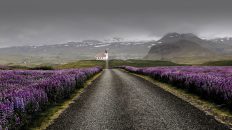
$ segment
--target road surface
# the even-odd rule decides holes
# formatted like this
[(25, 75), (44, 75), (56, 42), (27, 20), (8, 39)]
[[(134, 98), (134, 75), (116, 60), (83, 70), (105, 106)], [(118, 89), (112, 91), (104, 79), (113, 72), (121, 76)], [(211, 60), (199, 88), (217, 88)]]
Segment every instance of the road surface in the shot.
[(210, 116), (192, 106), (188, 103), (178, 98), (147, 81), (143, 79), (120, 70), (114, 69), (104, 70), (103, 74), (88, 87), (84, 91), (76, 101), (63, 113), (60, 116), (52, 125), (48, 127), (48, 130), (227, 130), (228, 127), (218, 122)]

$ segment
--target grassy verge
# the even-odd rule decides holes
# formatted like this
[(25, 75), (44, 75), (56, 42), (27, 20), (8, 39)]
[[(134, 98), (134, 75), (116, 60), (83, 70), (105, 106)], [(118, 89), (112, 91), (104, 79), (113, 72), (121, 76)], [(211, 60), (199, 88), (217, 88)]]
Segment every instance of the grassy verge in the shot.
[[(113, 68), (114, 67), (126, 65), (127, 66), (145, 67), (146, 66), (173, 66), (180, 65), (169, 61), (162, 61), (144, 60), (118, 60), (114, 59), (116, 60), (109, 60), (109, 68)], [(103, 68), (105, 68), (106, 63), (104, 62), (106, 61), (94, 60), (81, 60), (79, 61), (73, 62), (61, 65), (56, 66), (53, 68), (57, 69), (61, 69), (78, 68), (91, 67), (95, 66), (99, 66)]]
[(203, 65), (208, 66), (232, 66), (232, 60), (223, 60), (219, 61), (212, 61), (206, 62), (200, 65), (202, 65), (205, 66)]
[(105, 68), (105, 61), (95, 60), (82, 60), (74, 62), (73, 62), (61, 65), (56, 66), (55, 68), (58, 69), (62, 69), (77, 68), (84, 68), (98, 66), (104, 68)]
[[(106, 67), (106, 63), (105, 61), (97, 60), (81, 60), (77, 61), (64, 64), (48, 64), (34, 65), (26, 66), (18, 65), (14, 65), (10, 64), (5, 66), (2, 66), (2, 69), (8, 69), (13, 70), (17, 69), (32, 70), (46, 70), (61, 69), (65, 69), (82, 68), (86, 68), (98, 66), (102, 68), (104, 68)], [(141, 67), (145, 67), (164, 66), (176, 66), (185, 65), (183, 64), (177, 64), (173, 62), (169, 61), (153, 60), (145, 60), (135, 59), (123, 60), (117, 59), (113, 59), (108, 61), (109, 68), (112, 68), (120, 66), (130, 66)], [(1, 64), (0, 66), (0, 71), (1, 69)]]
[(218, 121), (231, 127), (232, 129), (232, 112), (228, 108), (214, 104), (215, 103), (203, 99), (198, 96), (188, 92), (188, 91), (181, 89), (169, 84), (160, 82), (148, 76), (132, 73), (125, 70), (122, 70), (144, 79), (152, 83), (166, 91), (189, 103), (202, 111), (204, 111), (207, 115), (211, 115), (212, 116)]
[(74, 100), (76, 100), (87, 86), (88, 86), (97, 78), (103, 73), (101, 72), (90, 78), (92, 79), (87, 80), (83, 86), (83, 88), (79, 89), (78, 89), (72, 94), (70, 98), (62, 101), (56, 104), (50, 105), (46, 110), (42, 112), (37, 115), (35, 115), (33, 119), (31, 124), (26, 128), (22, 128), (24, 129), (35, 130), (44, 130), (50, 125), (54, 122), (54, 120), (58, 118), (60, 114), (66, 110), (70, 105), (70, 104), (74, 103)]
[(174, 63), (170, 61), (166, 61), (154, 60), (142, 60), (131, 59), (127, 60), (111, 60), (109, 61), (109, 65), (111, 68), (121, 66), (128, 66), (143, 67), (147, 67), (162, 66), (175, 66), (179, 65), (179, 64)]

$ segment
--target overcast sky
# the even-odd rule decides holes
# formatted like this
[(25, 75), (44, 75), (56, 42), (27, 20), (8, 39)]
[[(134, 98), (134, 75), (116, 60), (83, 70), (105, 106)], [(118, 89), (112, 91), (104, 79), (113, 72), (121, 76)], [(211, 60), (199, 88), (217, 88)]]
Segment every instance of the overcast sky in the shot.
[(169, 32), (187, 32), (194, 33), (202, 37), (212, 38), (217, 37), (232, 36), (232, 0), (0, 0), (0, 47), (18, 45), (30, 45), (55, 44), (64, 43), (70, 41), (78, 41), (86, 39), (108, 39), (112, 37), (120, 37), (131, 40), (134, 39), (138, 40), (149, 39), (157, 39), (165, 34)]

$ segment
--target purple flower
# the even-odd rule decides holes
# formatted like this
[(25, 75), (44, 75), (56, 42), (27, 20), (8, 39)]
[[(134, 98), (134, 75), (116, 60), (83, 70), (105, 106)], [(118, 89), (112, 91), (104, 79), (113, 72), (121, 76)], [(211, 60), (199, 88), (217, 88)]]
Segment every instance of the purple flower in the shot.
[(42, 109), (46, 107), (47, 104), (56, 102), (67, 97), (71, 95), (74, 90), (76, 89), (79, 84), (84, 82), (91, 76), (101, 71), (102, 69), (98, 67), (92, 67), (94, 68), (78, 69), (54, 70), (47, 71), (41, 70), (1, 70), (0, 73), (0, 129), (13, 129), (17, 128), (21, 126), (25, 123), (22, 119), (22, 115), (26, 116), (32, 113), (38, 112)]
[(228, 105), (232, 105), (232, 67), (209, 67), (203, 66), (199, 67), (189, 66), (184, 66), (162, 67), (151, 67), (139, 68), (128, 66), (124, 66), (123, 68), (131, 72), (147, 75), (159, 80), (173, 84), (178, 87), (181, 87), (190, 91), (196, 93), (205, 98), (207, 98), (219, 103), (224, 103)]

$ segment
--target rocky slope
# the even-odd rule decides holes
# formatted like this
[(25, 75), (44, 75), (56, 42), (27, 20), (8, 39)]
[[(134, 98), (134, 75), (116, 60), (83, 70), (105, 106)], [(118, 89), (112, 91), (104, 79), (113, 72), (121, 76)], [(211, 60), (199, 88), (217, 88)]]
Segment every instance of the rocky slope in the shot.
[(173, 33), (169, 33), (162, 38), (156, 42), (156, 45), (152, 46), (148, 53), (148, 55), (144, 58), (152, 60), (169, 60), (180, 63), (201, 63), (206, 61), (230, 59), (232, 56), (232, 44), (219, 44), (219, 43), (212, 40), (204, 40), (191, 33), (185, 34)]

